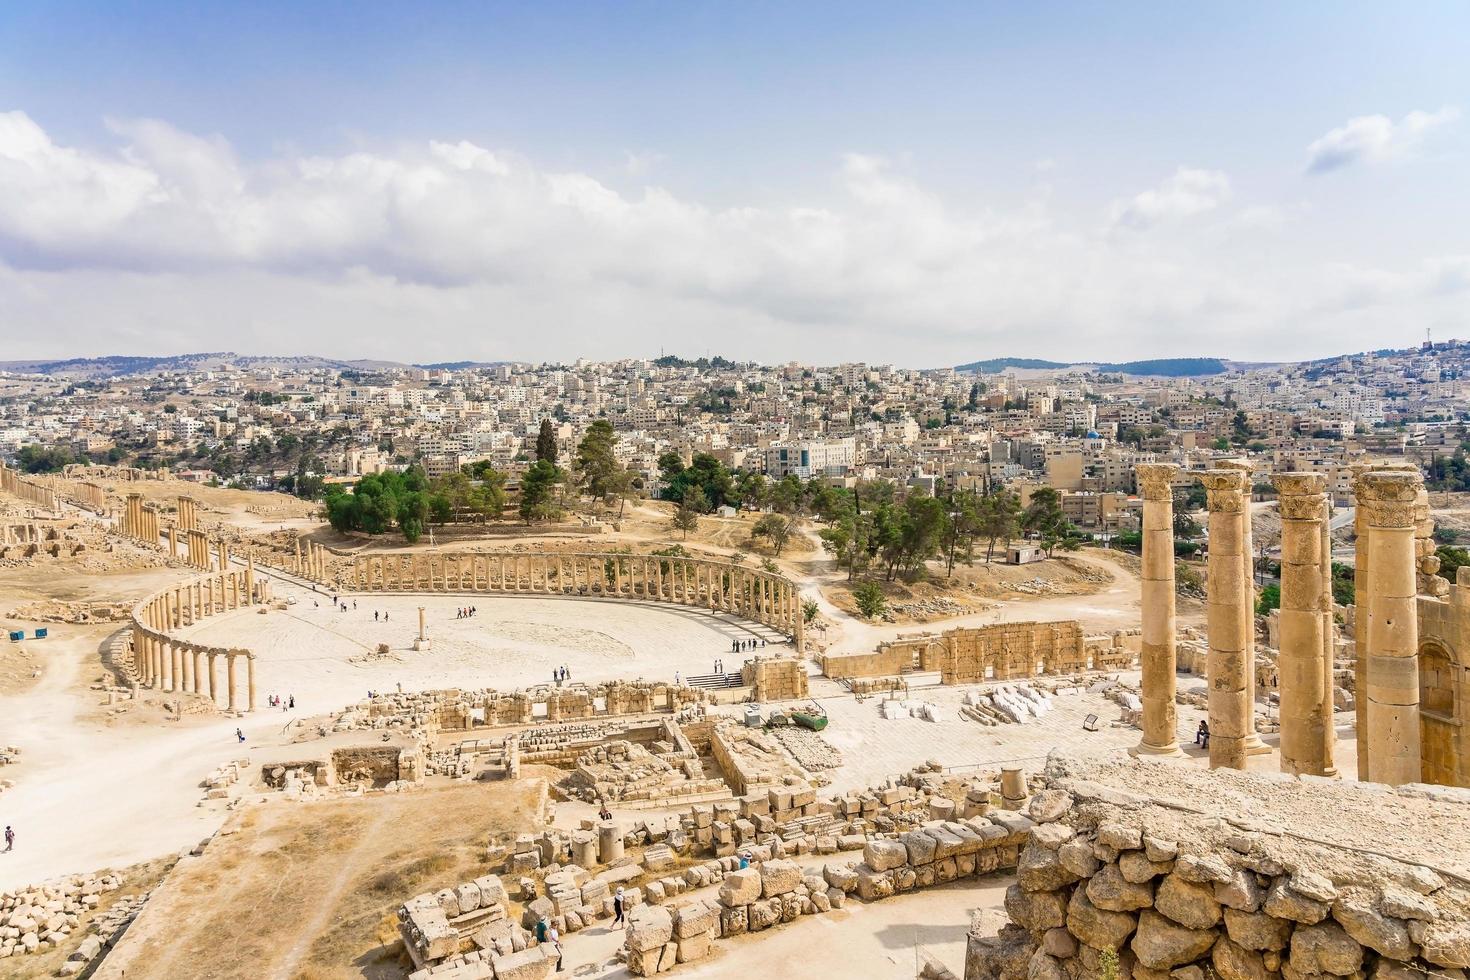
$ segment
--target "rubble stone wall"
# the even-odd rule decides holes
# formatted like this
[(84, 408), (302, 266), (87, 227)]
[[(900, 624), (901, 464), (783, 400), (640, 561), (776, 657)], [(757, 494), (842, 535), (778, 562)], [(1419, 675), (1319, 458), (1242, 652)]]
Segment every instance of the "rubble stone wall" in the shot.
[(1329, 844), (1330, 827), (1301, 827), (1312, 840), (1252, 829), (1182, 803), (1164, 803), (1082, 780), (1058, 778), (1032, 799), (1027, 812), (1037, 823), (1019, 860), (1016, 883), (1006, 893), (1005, 908), (1010, 920), (994, 937), (977, 925), (968, 942), (966, 980), (1076, 980), (1104, 976), (1104, 960), (1115, 956), (1118, 980), (1221, 977), (1225, 980), (1309, 980), (1344, 977), (1404, 980), (1425, 976), (1457, 976), (1470, 962), (1469, 890), (1427, 867)]

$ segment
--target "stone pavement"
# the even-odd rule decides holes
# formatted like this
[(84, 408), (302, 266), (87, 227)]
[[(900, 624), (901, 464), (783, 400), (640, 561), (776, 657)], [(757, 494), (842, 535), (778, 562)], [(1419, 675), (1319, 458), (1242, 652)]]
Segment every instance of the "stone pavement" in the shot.
[[(278, 583), (278, 596), (293, 594), (298, 601), (286, 610), (260, 614), (250, 609), (217, 617), (180, 632), (196, 642), (249, 648), (257, 654), (257, 677), (262, 702), (267, 694), (295, 695), (298, 707), (308, 711), (335, 709), (363, 698), (368, 690), (417, 690), (454, 687), (496, 687), (507, 691), (551, 681), (554, 666), (569, 666), (573, 680), (593, 683), (616, 679), (671, 680), (710, 673), (717, 658), (733, 673), (749, 655), (791, 650), (774, 631), (727, 615), (660, 604), (562, 598), (471, 595), (342, 595), (356, 610), (334, 612), (326, 595)], [(420, 605), (425, 605), (432, 650), (413, 651)], [(765, 638), (769, 646), (741, 654), (730, 653), (730, 641)], [(472, 605), (479, 611), (471, 618), (455, 619), (456, 609)], [(371, 656), (380, 642), (390, 646), (388, 658)], [(389, 614), (387, 623), (373, 620), (374, 611)]]

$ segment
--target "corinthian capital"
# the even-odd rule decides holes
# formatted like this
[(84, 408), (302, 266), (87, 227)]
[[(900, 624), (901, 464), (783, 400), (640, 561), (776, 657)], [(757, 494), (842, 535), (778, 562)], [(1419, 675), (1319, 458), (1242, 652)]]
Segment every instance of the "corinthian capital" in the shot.
[(1177, 465), (1166, 463), (1138, 464), (1135, 469), (1138, 486), (1146, 500), (1172, 500), (1172, 482), (1180, 471)]
[(1201, 481), (1207, 490), (1207, 510), (1213, 513), (1242, 513), (1244, 509), (1242, 493), (1246, 486), (1246, 476), (1243, 471), (1232, 469), (1211, 469), (1201, 475)]

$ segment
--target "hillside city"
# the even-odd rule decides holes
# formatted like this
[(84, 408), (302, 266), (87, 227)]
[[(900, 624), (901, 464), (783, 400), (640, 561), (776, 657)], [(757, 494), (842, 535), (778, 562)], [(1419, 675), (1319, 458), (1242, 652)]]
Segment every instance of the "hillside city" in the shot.
[[(0, 375), (0, 452), (27, 473), (57, 471), (70, 462), (171, 469), (176, 477), (206, 485), (282, 491), (320, 500), (370, 475), (418, 469), (432, 490), (422, 520), (551, 518), (562, 506), (572, 467), (532, 475), (534, 506), (513, 506), (550, 433), (557, 459), (571, 460), (593, 422), (611, 423), (609, 472), (600, 476), (602, 496), (681, 499), (673, 476), (689, 467), (701, 468), (702, 512), (739, 508), (790, 513), (812, 503), (809, 484), (848, 489), (882, 481), (906, 496), (1012, 493), (1023, 510), (1037, 488), (1052, 487), (1069, 529), (1094, 538), (1138, 530), (1135, 467), (1167, 460), (1181, 465), (1181, 489), (1220, 458), (1245, 456), (1261, 474), (1283, 470), (1321, 473), (1338, 504), (1350, 497), (1352, 463), (1367, 456), (1403, 457), (1425, 468), (1432, 489), (1470, 489), (1462, 444), (1470, 417), (1470, 344), (1450, 341), (1294, 364), (1232, 366), (1214, 375), (1177, 377), (1112, 374), (1085, 369), (922, 370), (863, 364), (769, 366), (714, 358), (439, 367), (381, 365), (370, 369), (320, 362), (204, 355), (110, 376), (63, 364), (42, 375), (13, 369)], [(485, 486), (495, 507), (471, 507), (470, 491)]]

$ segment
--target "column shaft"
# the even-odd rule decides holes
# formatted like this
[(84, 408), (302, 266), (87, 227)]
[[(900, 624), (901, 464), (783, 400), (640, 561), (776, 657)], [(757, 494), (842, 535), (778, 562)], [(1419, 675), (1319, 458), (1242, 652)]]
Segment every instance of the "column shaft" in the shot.
[(1371, 557), (1366, 676), (1368, 776), (1373, 781), (1397, 785), (1421, 780), (1421, 763), (1414, 504), (1422, 481), (1416, 472), (1369, 472), (1358, 481), (1358, 505), (1366, 510)]
[(1141, 650), (1143, 718), (1141, 741), (1132, 754), (1182, 756), (1177, 739), (1176, 670), (1176, 596), (1172, 482), (1179, 469), (1171, 464), (1146, 464), (1137, 467), (1138, 484), (1144, 499), (1142, 521), (1142, 625)]
[(1209, 653), (1208, 673), (1209, 681), (1210, 766), (1244, 769), (1247, 752), (1246, 738), (1253, 726), (1250, 692), (1246, 690), (1245, 660), (1248, 636), (1253, 624), (1245, 611), (1242, 594), (1246, 586), (1244, 580), (1242, 487), (1245, 476), (1235, 470), (1208, 470), (1203, 476), (1209, 512), (1208, 599), (1207, 610)]
[(1280, 743), (1280, 767), (1283, 773), (1325, 775), (1326, 764), (1322, 754), (1325, 746), (1324, 720), (1321, 551), (1322, 533), (1321, 524), (1325, 503), (1323, 476), (1312, 473), (1277, 474), (1272, 480), (1279, 494), (1279, 508), (1282, 520), (1281, 565), (1280, 652), (1278, 663), (1281, 732)]

